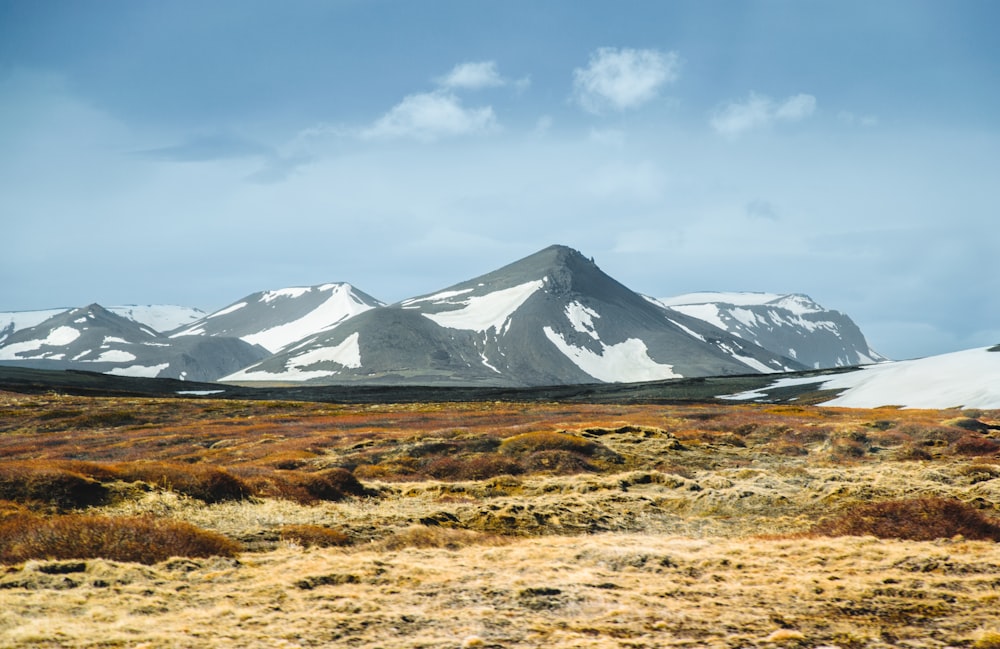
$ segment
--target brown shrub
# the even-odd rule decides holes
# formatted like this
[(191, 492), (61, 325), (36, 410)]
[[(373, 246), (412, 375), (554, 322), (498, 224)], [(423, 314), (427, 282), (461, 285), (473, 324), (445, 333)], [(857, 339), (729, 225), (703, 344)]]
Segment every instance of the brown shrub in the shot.
[(518, 461), (512, 458), (496, 454), (479, 454), (465, 457), (444, 457), (433, 460), (423, 469), (427, 474), (437, 479), (444, 480), (482, 480), (501, 475), (517, 475), (525, 472)]
[(291, 541), (306, 547), (338, 547), (350, 545), (352, 541), (350, 537), (342, 531), (316, 525), (301, 524), (303, 525), (287, 525), (280, 528), (280, 538), (284, 541)]
[(933, 456), (923, 448), (909, 444), (902, 448), (893, 456), (895, 460), (908, 461), (928, 461), (933, 459)]
[(110, 491), (97, 481), (80, 474), (61, 467), (56, 463), (40, 461), (0, 463), (0, 499), (11, 500), (22, 503), (30, 501), (44, 502), (63, 508), (77, 508), (98, 505), (106, 501)]
[(838, 517), (822, 521), (812, 529), (812, 533), (825, 536), (867, 536), (924, 541), (961, 535), (969, 539), (1000, 541), (1000, 525), (986, 518), (977, 510), (960, 500), (932, 497), (859, 504)]
[(181, 521), (154, 518), (150, 516), (116, 518), (86, 515), (69, 515), (45, 517), (28, 514), (10, 517), (0, 522), (0, 563), (11, 564), (33, 559), (81, 559), (96, 558), (150, 564), (175, 556), (196, 557), (221, 556), (232, 557), (241, 549), (238, 543), (219, 534), (201, 529)]
[(313, 473), (295, 473), (296, 479), (311, 495), (320, 500), (329, 500), (334, 501), (341, 500), (349, 496), (361, 496), (370, 495), (369, 491), (363, 486), (351, 472), (342, 468), (332, 468)]
[(992, 439), (976, 435), (966, 435), (955, 441), (952, 447), (953, 452), (960, 455), (969, 455), (974, 456), (991, 455), (1000, 451), (1000, 443)]
[(221, 468), (209, 465), (160, 462), (131, 462), (115, 464), (110, 467), (124, 480), (143, 481), (176, 493), (186, 495), (210, 503), (243, 499), (251, 494), (251, 489), (244, 481)]
[(352, 495), (357, 496), (371, 495), (370, 490), (363, 486), (351, 472), (341, 468), (333, 468), (313, 473), (279, 470), (268, 470), (258, 467), (240, 469), (242, 480), (251, 494), (259, 497), (284, 499), (304, 504), (311, 504), (321, 501), (340, 501)]

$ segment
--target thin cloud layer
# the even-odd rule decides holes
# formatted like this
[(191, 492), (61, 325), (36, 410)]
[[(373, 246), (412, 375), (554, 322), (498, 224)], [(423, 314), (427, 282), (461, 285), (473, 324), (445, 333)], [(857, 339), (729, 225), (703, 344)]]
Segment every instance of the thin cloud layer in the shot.
[(620, 111), (635, 108), (655, 98), (663, 86), (677, 80), (679, 76), (680, 58), (675, 52), (662, 52), (650, 49), (609, 48), (605, 47), (592, 53), (588, 66), (574, 70), (574, 92), (578, 104), (589, 112), (599, 114), (609, 109)]
[(800, 94), (789, 97), (779, 103), (765, 95), (751, 93), (745, 101), (736, 101), (725, 104), (716, 110), (710, 120), (710, 124), (717, 133), (731, 137), (735, 137), (747, 132), (768, 127), (776, 122), (790, 122), (801, 121), (814, 113), (816, 108), (816, 98), (808, 94)]
[(363, 138), (376, 139), (410, 138), (424, 141), (487, 132), (497, 127), (496, 117), (492, 106), (466, 108), (458, 97), (448, 92), (431, 92), (411, 95), (406, 97), (361, 134)]
[(471, 62), (458, 64), (446, 75), (438, 79), (437, 83), (445, 88), (458, 89), (469, 89), (473, 90), (485, 88), (505, 86), (507, 82), (498, 72), (496, 63), (492, 61), (485, 61), (481, 62)]

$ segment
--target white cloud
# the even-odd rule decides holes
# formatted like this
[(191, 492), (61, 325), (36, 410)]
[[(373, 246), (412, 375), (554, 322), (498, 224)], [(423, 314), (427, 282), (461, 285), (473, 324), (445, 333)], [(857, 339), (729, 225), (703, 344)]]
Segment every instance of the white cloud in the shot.
[(816, 98), (808, 94), (800, 94), (792, 96), (779, 103), (769, 97), (752, 92), (744, 102), (735, 101), (727, 103), (716, 110), (710, 121), (712, 128), (720, 134), (734, 137), (748, 131), (769, 126), (775, 122), (781, 121), (785, 122), (800, 121), (813, 114), (816, 108)]
[(779, 120), (792, 121), (799, 121), (813, 114), (816, 107), (816, 100), (814, 96), (807, 94), (799, 94), (789, 98), (784, 102), (778, 106), (775, 112), (775, 118)]
[(574, 70), (574, 88), (577, 101), (586, 110), (593, 113), (600, 113), (608, 107), (620, 111), (636, 107), (653, 99), (664, 84), (675, 82), (679, 75), (680, 60), (675, 52), (664, 53), (656, 50), (601, 48), (591, 55), (588, 67)]
[(362, 137), (375, 139), (408, 138), (429, 141), (441, 138), (487, 132), (497, 127), (497, 121), (492, 107), (465, 108), (455, 95), (445, 92), (433, 92), (410, 95), (361, 133)]
[(507, 85), (507, 81), (500, 76), (495, 61), (459, 63), (445, 76), (436, 80), (438, 84), (446, 88), (454, 88), (477, 89)]

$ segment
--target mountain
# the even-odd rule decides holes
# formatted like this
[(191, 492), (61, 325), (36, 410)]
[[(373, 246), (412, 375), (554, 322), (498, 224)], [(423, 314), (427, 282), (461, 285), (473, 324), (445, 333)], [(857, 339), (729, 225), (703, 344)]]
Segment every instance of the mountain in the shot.
[(267, 349), (273, 353), (306, 337), (331, 329), (350, 317), (382, 305), (380, 301), (346, 283), (331, 283), (319, 286), (290, 288), (254, 293), (226, 307), (170, 332), (170, 337), (176, 339), (188, 336), (235, 337)]
[[(164, 332), (179, 328), (204, 316), (204, 312), (195, 308), (170, 305), (127, 305), (107, 308), (108, 311), (147, 326), (158, 332)], [(0, 313), (0, 346), (15, 331), (35, 326), (54, 316), (70, 310), (69, 308)]]
[(284, 348), (280, 353), (222, 379), (231, 382), (270, 381), (337, 383), (360, 381), (403, 384), (529, 386), (576, 383), (644, 381), (689, 376), (724, 375), (802, 369), (804, 365), (769, 351), (679, 311), (670, 313), (620, 284), (575, 250), (561, 246), (552, 246), (501, 269), (430, 294), (362, 312), (331, 329)]
[(742, 293), (721, 293), (705, 292), (652, 300), (663, 307), (701, 320), (779, 355), (794, 359), (807, 367), (818, 368), (852, 366), (881, 362), (887, 359), (871, 349), (858, 326), (846, 314), (824, 308), (807, 296), (802, 294)]
[(723, 397), (736, 400), (770, 401), (773, 390), (785, 395), (790, 391), (807, 392), (821, 390), (838, 391), (838, 395), (821, 405), (860, 408), (875, 408), (885, 406), (934, 409), (965, 408), (1000, 409), (1000, 344), (989, 348), (978, 348), (912, 360), (882, 363), (828, 376), (797, 377), (780, 379), (768, 386), (749, 392)]
[(234, 338), (189, 339), (173, 340), (147, 326), (116, 314), (96, 304), (59, 313), (38, 324), (15, 332), (7, 337), (0, 347), (0, 364), (49, 369), (76, 369), (130, 376), (178, 378), (195, 381), (212, 381), (266, 357), (268, 351)]

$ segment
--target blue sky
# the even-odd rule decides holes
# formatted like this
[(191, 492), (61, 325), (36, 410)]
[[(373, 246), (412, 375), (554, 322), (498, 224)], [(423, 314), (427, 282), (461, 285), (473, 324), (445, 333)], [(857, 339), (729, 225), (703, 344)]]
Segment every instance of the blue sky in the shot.
[(0, 311), (88, 304), (173, 303), (214, 310), (257, 290), (346, 280), (387, 302), (435, 290), (498, 267), (556, 242), (576, 247), (629, 287), (658, 298), (699, 290), (800, 292), (851, 316), (883, 355), (908, 358), (1000, 342), (1000, 273), (997, 262), (1000, 161), (1000, 4), (988, 1), (587, 2), (582, 0), (479, 2), (105, 0), (88, 2), (0, 0)]

